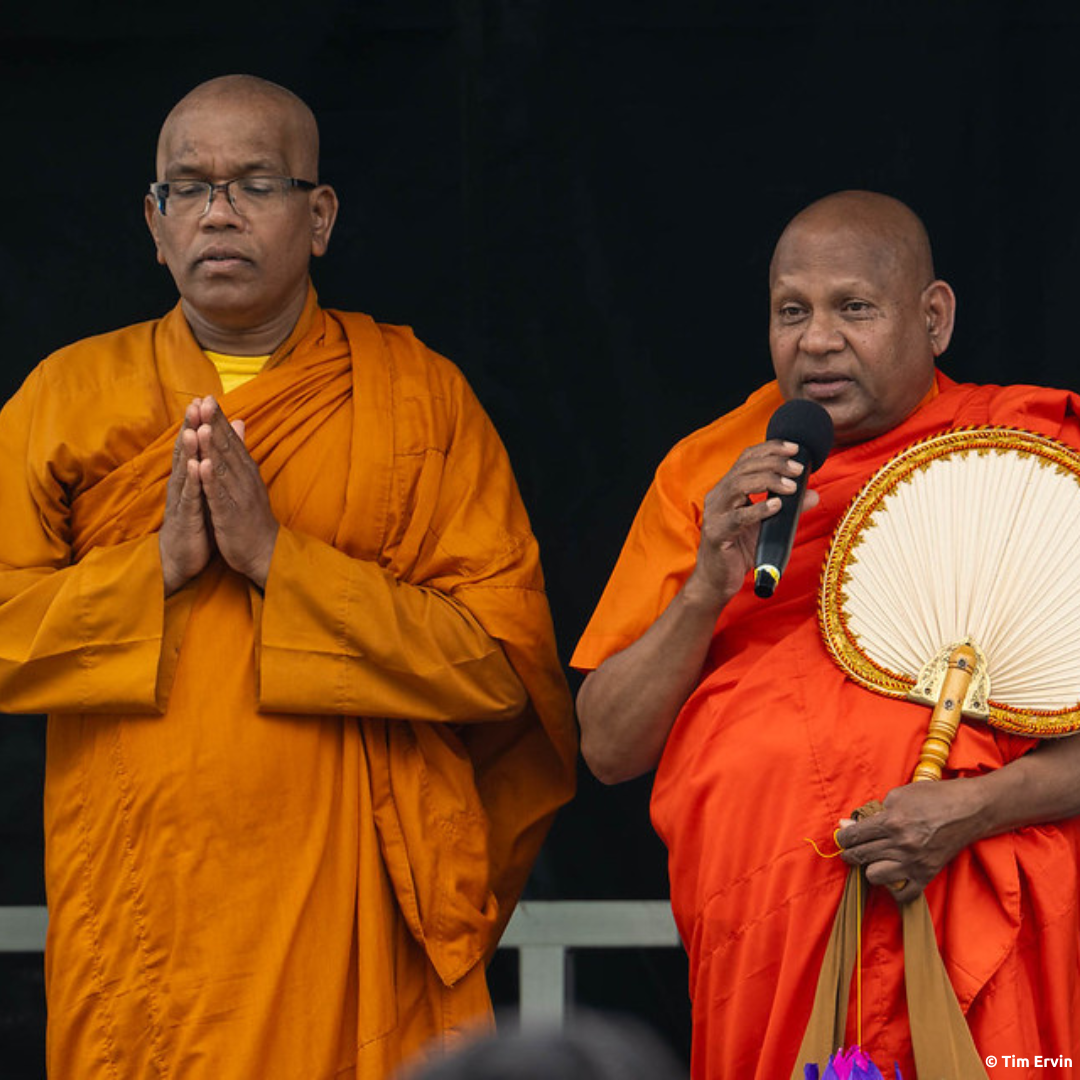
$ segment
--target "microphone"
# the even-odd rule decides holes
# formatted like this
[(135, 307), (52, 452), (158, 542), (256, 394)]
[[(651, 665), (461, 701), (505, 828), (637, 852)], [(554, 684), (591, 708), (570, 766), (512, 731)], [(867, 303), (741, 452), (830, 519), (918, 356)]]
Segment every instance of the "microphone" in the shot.
[(761, 523), (755, 557), (754, 591), (758, 597), (771, 597), (790, 557), (797, 523), (798, 511), (810, 473), (819, 468), (832, 448), (834, 435), (831, 417), (824, 407), (810, 400), (794, 399), (783, 403), (770, 418), (766, 433), (766, 439), (780, 439), (796, 443), (800, 448), (793, 458), (806, 466), (801, 475), (795, 479), (797, 487), (794, 492), (780, 494), (781, 508), (776, 514)]

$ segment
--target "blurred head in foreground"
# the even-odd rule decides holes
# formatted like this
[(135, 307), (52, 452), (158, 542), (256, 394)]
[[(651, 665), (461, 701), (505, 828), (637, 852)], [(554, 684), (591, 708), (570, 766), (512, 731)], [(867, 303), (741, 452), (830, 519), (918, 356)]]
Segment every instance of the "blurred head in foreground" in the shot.
[(652, 1030), (631, 1018), (582, 1014), (570, 1018), (565, 1027), (529, 1028), (526, 1032), (515, 1028), (503, 1029), (494, 1036), (480, 1038), (448, 1056), (429, 1060), (424, 1065), (402, 1074), (399, 1080), (686, 1080), (687, 1073), (669, 1049)]

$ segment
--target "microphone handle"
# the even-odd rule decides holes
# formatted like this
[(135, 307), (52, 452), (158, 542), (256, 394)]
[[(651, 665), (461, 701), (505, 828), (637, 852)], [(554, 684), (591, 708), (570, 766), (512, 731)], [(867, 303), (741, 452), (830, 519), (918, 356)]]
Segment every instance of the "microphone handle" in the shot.
[(793, 458), (804, 465), (804, 471), (795, 480), (797, 486), (794, 492), (780, 494), (781, 508), (776, 514), (761, 523), (755, 557), (755, 572), (754, 591), (759, 597), (766, 598), (771, 596), (787, 565), (792, 550), (800, 504), (807, 485), (810, 469), (808, 452), (801, 446)]

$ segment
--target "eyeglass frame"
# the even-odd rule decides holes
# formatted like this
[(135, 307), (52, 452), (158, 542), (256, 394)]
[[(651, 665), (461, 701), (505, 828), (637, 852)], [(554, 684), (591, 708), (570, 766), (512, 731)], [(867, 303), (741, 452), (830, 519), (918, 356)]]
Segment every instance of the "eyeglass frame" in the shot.
[(218, 191), (223, 191), (230, 206), (235, 213), (242, 217), (249, 216), (236, 206), (231, 188), (236, 183), (247, 180), (272, 180), (287, 181), (289, 185), (288, 193), (292, 190), (311, 191), (316, 189), (319, 185), (313, 182), (293, 177), (263, 174), (235, 177), (220, 183), (192, 178), (187, 180), (165, 181), (156, 181), (151, 183), (149, 189), (159, 213), (163, 216), (168, 216), (166, 209), (170, 183), (199, 183), (207, 186), (207, 199), (204, 208), (194, 217), (201, 218), (209, 212), (215, 195)]

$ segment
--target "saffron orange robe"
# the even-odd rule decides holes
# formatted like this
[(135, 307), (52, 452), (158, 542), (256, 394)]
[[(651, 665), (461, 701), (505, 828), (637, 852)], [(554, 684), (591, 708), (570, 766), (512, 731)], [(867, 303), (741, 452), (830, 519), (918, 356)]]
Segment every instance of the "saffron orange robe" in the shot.
[[(911, 442), (954, 426), (1009, 424), (1080, 446), (1077, 395), (1035, 388), (958, 386), (939, 374), (938, 393), (896, 429), (870, 442), (837, 449), (810, 481), (822, 500), (800, 520), (793, 557), (771, 601), (755, 597), (749, 580), (718, 621), (700, 683), (677, 717), (656, 772), (651, 809), (654, 825), (668, 847), (672, 905), (689, 956), (693, 1022), (692, 1074), (699, 1080), (772, 1080), (790, 1075), (812, 1005), (818, 974), (848, 869), (840, 859), (823, 859), (805, 839), (834, 851), (833, 830), (853, 809), (909, 781), (929, 719), (928, 707), (878, 696), (847, 679), (826, 652), (816, 620), (819, 574), (835, 525), (869, 475)], [(997, 1074), (1009, 1077), (1080, 1077), (1080, 820), (1028, 827), (979, 842), (958, 855), (925, 890), (946, 967), (981, 1054), (998, 1056)], [(639, 511), (611, 579), (571, 662), (587, 671), (637, 639), (662, 612), (695, 566), (704, 498), (745, 447), (763, 441), (767, 421), (782, 399), (774, 382), (759, 390), (743, 406), (682, 441), (662, 463)], [(907, 1080), (913, 1080), (897, 906), (884, 889), (871, 889), (864, 925), (862, 1043), (888, 1076), (897, 1060)], [(974, 776), (999, 767), (1034, 747), (1033, 741), (965, 722), (954, 743), (948, 776)], [(1071, 1057), (1072, 1066), (1035, 1067), (1035, 1057)], [(1008, 1063), (1004, 1056), (1027, 1057), (1030, 1068)], [(856, 1041), (852, 1011), (848, 1042)]]
[(258, 377), (221, 399), (230, 418), (242, 418), (281, 527), (264, 595), (216, 558), (195, 581), (165, 600), (157, 539), (178, 423), (190, 398), (220, 392), (220, 383), (178, 308), (164, 318), (78, 343), (43, 361), (0, 415), (0, 701), (5, 712), (49, 712), (45, 787), (48, 1065), (56, 1078), (205, 1077), (209, 1080), (381, 1078), (422, 1047), (446, 1047), (471, 1025), (491, 1023), (484, 970), (553, 814), (571, 794), (575, 748), (569, 697), (557, 659), (537, 551), (504, 449), (458, 370), (403, 328), (377, 325), (368, 316), (321, 310), (312, 291), (298, 325)]

